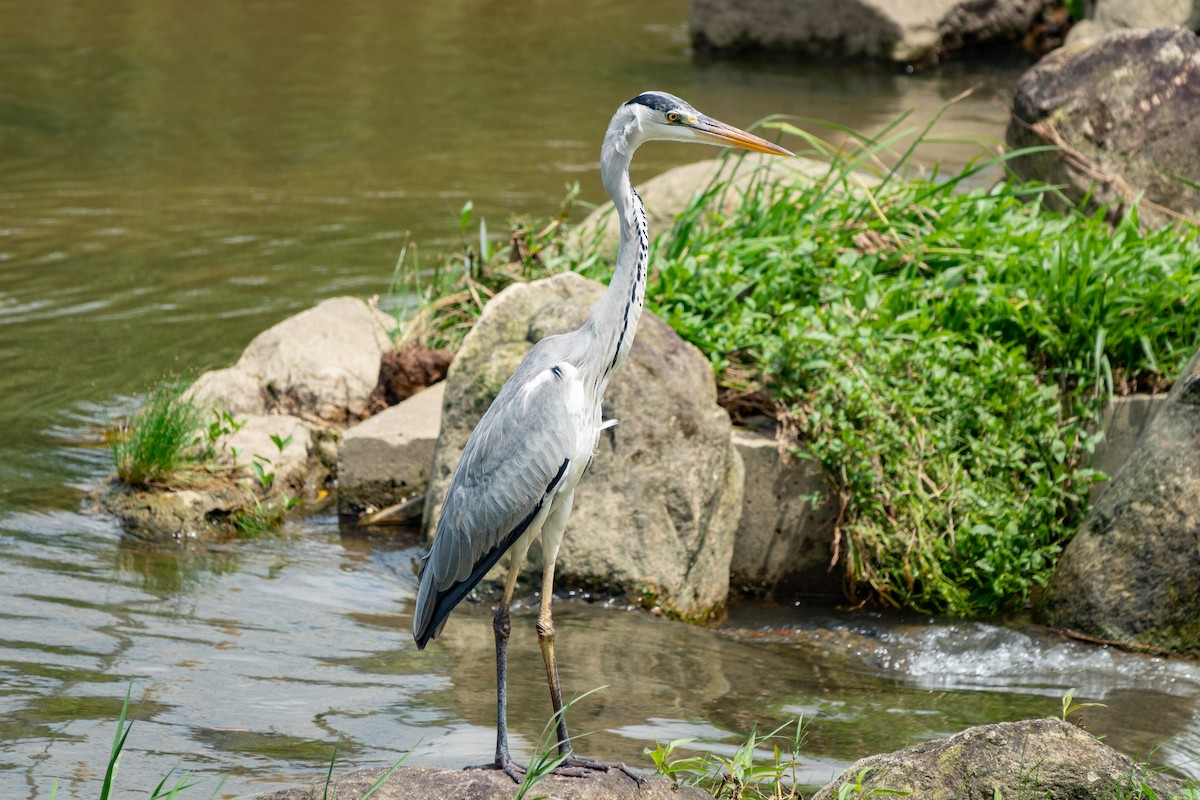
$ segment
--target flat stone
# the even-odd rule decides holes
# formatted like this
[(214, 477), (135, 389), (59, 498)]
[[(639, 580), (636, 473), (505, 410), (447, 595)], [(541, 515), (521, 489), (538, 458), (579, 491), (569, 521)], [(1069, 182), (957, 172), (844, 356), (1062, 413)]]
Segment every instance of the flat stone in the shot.
[[(1167, 394), (1154, 395), (1133, 395), (1114, 398), (1103, 407), (1102, 422), (1105, 437), (1097, 446), (1092, 456), (1091, 466), (1110, 476), (1115, 475), (1133, 451), (1139, 438), (1148, 427), (1166, 402)], [(1093, 505), (1101, 498), (1109, 483), (1105, 481), (1094, 484), (1090, 493), (1090, 501)]]
[(423, 491), (429, 476), (440, 428), (445, 382), (438, 383), (348, 429), (343, 436), (338, 457), (338, 508), (341, 515), (355, 516), (399, 503)]
[(731, 565), (731, 588), (747, 594), (774, 593), (816, 595), (832, 598), (841, 596), (841, 568), (832, 568), (834, 527), (838, 505), (825, 481), (821, 467), (812, 460), (782, 454), (775, 436), (736, 427), (733, 432), (733, 443), (741, 455), (745, 471), (743, 509), (736, 535)]

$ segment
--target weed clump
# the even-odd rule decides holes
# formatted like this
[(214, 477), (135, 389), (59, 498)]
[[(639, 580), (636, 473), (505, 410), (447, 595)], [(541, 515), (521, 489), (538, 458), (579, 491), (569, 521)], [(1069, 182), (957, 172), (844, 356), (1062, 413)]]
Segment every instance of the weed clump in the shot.
[(161, 382), (148, 396), (145, 403), (127, 424), (123, 424), (110, 433), (109, 440), (111, 457), (119, 479), (127, 485), (145, 487), (151, 486), (184, 485), (194, 483), (199, 476), (203, 453), (197, 447), (197, 441), (204, 428), (209, 411), (185, 395), (186, 384), (178, 380)]

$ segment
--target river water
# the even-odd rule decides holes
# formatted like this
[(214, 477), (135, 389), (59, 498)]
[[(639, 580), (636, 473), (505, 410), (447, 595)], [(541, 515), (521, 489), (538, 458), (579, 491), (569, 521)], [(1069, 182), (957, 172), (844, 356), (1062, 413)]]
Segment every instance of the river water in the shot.
[[(461, 608), (436, 644), (418, 654), (408, 636), (417, 543), (410, 538), (364, 539), (323, 515), (292, 522), (281, 535), (209, 546), (155, 547), (132, 539), (86, 508), (85, 495), (110, 469), (97, 432), (157, 379), (231, 362), (256, 332), (327, 296), (385, 294), (403, 243), (415, 241), (422, 265), (459, 243), (458, 213), (467, 199), (500, 237), (510, 214), (549, 215), (575, 180), (587, 201), (601, 201), (597, 160), (600, 136), (615, 106), (647, 87), (673, 91), (717, 117), (744, 126), (772, 112), (815, 117), (871, 132), (911, 107), (920, 122), (969, 85), (977, 93), (949, 111), (921, 158), (960, 163), (973, 152), (957, 135), (1001, 138), (1009, 89), (1021, 63), (975, 62), (913, 76), (822, 64), (695, 62), (687, 47), (686, 0), (393, 3), (371, 0), (324, 4), (271, 0), (219, 5), (131, 0), (114, 3), (0, 1), (0, 508), (0, 798), (47, 797), (58, 779), (60, 797), (96, 797), (125, 691), (131, 687), (135, 722), (118, 775), (119, 796), (145, 796), (172, 767), (191, 772), (203, 783), (183, 796), (230, 796), (318, 778), (334, 751), (343, 767), (385, 764), (410, 751), (409, 763), (453, 766), (486, 760), (494, 747), (490, 609)], [(1086, 710), (1086, 724), (1123, 751), (1200, 777), (1200, 671), (1192, 662), (1144, 657), (1070, 643), (1028, 628), (739, 603), (719, 628), (691, 627), (577, 596), (558, 605), (562, 672), (568, 694), (606, 686), (571, 709), (572, 730), (589, 733), (581, 750), (646, 766), (643, 746), (684, 736), (726, 753), (757, 723), (760, 731), (801, 715), (809, 721), (803, 778), (818, 784), (855, 758), (987, 722), (1056, 713), (1067, 688), (1107, 707)], [(526, 756), (549, 713), (528, 599), (514, 618), (511, 715), (516, 749)], [(702, 155), (688, 148), (650, 146), (638, 155), (635, 182)]]

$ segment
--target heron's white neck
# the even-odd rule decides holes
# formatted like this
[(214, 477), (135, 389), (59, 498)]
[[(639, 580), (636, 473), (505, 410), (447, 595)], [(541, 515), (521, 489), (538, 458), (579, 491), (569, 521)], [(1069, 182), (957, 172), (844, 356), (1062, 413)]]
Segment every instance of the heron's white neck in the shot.
[(614, 274), (602, 298), (592, 307), (588, 324), (599, 343), (597, 350), (603, 354), (602, 363), (598, 363), (600, 381), (606, 383), (614, 371), (623, 364), (633, 343), (643, 306), (647, 274), (649, 236), (644, 208), (629, 179), (629, 165), (634, 151), (641, 141), (635, 120), (624, 119), (620, 110), (608, 128), (601, 154), (601, 175), (605, 187), (614, 204), (618, 218), (620, 239)]

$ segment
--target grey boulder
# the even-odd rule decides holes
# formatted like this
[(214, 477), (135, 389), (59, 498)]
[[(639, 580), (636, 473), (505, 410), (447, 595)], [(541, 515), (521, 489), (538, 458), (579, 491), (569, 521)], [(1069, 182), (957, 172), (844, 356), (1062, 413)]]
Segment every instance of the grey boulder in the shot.
[(1040, 622), (1097, 638), (1200, 655), (1200, 353), (1195, 354), (1133, 450), (1086, 517), (1083, 526), (1065, 550), (1037, 610)]
[(721, 51), (769, 51), (795, 53), (808, 56), (864, 58), (906, 64), (933, 63), (970, 45), (1021, 40), (1045, 5), (1041, 0), (849, 0), (832, 4), (823, 0), (693, 0), (688, 22), (694, 43), (700, 48)]
[(345, 424), (367, 415), (369, 397), (378, 385), (382, 355), (391, 347), (386, 319), (360, 298), (340, 297), (326, 300), (312, 308), (288, 318), (255, 337), (233, 367), (205, 373), (192, 385), (191, 395), (237, 415), (283, 413), (325, 423)]
[(863, 797), (873, 794), (897, 793), (925, 800), (961, 798), (1070, 798), (1074, 800), (1108, 800), (1114, 797), (1142, 797), (1141, 785), (1150, 786), (1160, 798), (1176, 796), (1185, 788), (1184, 782), (1145, 768), (1070, 723), (1059, 719), (1041, 719), (976, 726), (943, 740), (919, 743), (895, 752), (860, 759), (822, 790), (813, 795), (811, 800), (834, 800), (843, 786), (854, 789), (850, 796)]
[[(1200, 218), (1200, 159), (1195, 158), (1200, 149), (1200, 38), (1191, 32), (1173, 27), (1151, 30), (1123, 30), (1110, 33), (1087, 46), (1062, 48), (1046, 56), (1018, 79), (1006, 140), (1012, 148), (1043, 147), (1009, 162), (1021, 178), (1057, 185), (1073, 205), (1086, 200), (1088, 212), (1105, 205), (1115, 217), (1137, 202), (1141, 221), (1155, 227), (1179, 218)], [(1045, 196), (1049, 205), (1062, 206), (1053, 194)]]

